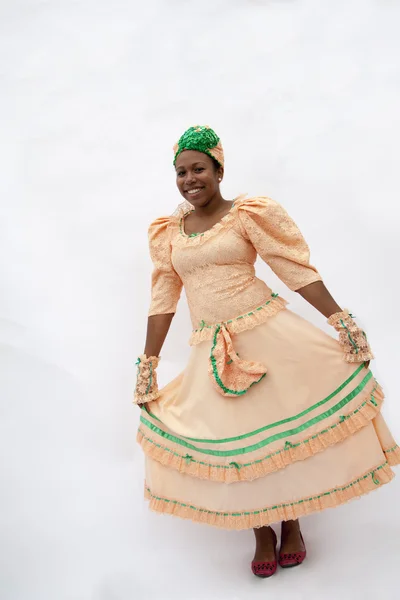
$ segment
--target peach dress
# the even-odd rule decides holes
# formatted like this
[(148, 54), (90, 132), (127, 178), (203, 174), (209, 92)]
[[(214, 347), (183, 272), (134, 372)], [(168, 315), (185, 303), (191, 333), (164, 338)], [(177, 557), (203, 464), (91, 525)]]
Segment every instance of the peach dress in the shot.
[(186, 235), (184, 229), (185, 210), (156, 220), (149, 228), (150, 251), (154, 266), (150, 315), (174, 313), (183, 287), (186, 291), (193, 327), (190, 340), (191, 350), (186, 369), (161, 390), (160, 398), (143, 406), (137, 438), (145, 454), (146, 466), (145, 495), (153, 510), (228, 529), (252, 528), (298, 517), (346, 502), (378, 488), (393, 478), (392, 466), (400, 463), (400, 452), (380, 413), (384, 393), (369, 369), (362, 364), (345, 363), (339, 342), (286, 308), (286, 303), (254, 274), (257, 253), (292, 291), (322, 279), (309, 262), (309, 250), (298, 228), (280, 205), (268, 198), (240, 198), (235, 201), (229, 213), (204, 234)]

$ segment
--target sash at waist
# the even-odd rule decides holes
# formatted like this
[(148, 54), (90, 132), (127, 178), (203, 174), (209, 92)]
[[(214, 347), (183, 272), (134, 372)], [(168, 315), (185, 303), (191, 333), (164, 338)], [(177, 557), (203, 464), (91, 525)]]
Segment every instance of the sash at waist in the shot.
[(206, 340), (212, 340), (212, 345), (210, 353), (208, 370), (211, 381), (218, 392), (227, 397), (241, 397), (255, 384), (259, 382), (266, 376), (267, 370), (266, 366), (258, 362), (242, 360), (234, 349), (231, 335), (250, 329), (265, 322), (269, 318), (285, 308), (287, 303), (276, 294), (272, 294), (266, 303), (242, 315), (224, 322), (211, 325), (201, 321), (198, 329), (194, 330), (190, 339), (190, 344), (195, 345)]
[(245, 313), (227, 320), (216, 323), (210, 324), (204, 320), (200, 320), (196, 329), (193, 329), (189, 342), (190, 345), (196, 345), (204, 341), (213, 339), (214, 334), (217, 327), (224, 325), (231, 335), (233, 335), (253, 328), (267, 321), (269, 317), (273, 316), (286, 307), (287, 302), (276, 294), (272, 293), (270, 297), (266, 299), (265, 303)]

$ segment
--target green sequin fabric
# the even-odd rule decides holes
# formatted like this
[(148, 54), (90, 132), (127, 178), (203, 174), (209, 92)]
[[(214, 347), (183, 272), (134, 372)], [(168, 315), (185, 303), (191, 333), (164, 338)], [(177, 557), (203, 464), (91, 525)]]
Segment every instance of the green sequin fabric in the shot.
[[(193, 126), (188, 129), (180, 138), (178, 142), (174, 147), (174, 165), (177, 158), (184, 150), (192, 150), (204, 153), (215, 159), (223, 167), (223, 158), (222, 147), (220, 143), (220, 139), (213, 129), (207, 126)], [(218, 151), (212, 151), (218, 147)]]

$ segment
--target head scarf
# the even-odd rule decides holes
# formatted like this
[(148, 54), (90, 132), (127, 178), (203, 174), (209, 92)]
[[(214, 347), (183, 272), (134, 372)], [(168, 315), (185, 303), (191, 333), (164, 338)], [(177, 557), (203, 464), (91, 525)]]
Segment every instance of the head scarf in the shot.
[(224, 155), (222, 145), (218, 136), (209, 126), (193, 126), (188, 129), (181, 137), (178, 142), (174, 147), (174, 165), (177, 158), (184, 150), (195, 150), (207, 154), (212, 158), (216, 160), (220, 166), (224, 167)]

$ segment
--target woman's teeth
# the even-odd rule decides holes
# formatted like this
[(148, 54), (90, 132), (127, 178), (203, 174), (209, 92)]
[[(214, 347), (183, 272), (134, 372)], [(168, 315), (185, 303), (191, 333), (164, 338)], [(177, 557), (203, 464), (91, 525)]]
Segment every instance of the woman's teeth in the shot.
[(196, 188), (198, 189), (190, 190), (188, 192), (189, 195), (193, 195), (201, 191), (201, 188)]

